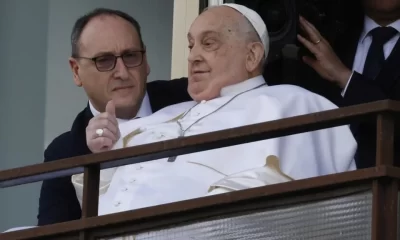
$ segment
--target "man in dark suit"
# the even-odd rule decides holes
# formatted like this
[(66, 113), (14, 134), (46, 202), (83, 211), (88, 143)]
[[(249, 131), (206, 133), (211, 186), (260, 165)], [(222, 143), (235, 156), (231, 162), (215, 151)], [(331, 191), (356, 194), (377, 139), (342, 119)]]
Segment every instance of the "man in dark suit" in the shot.
[[(304, 73), (305, 68), (300, 68), (302, 70), (298, 84), (326, 97), (340, 106), (346, 106), (387, 99), (400, 100), (400, 40), (400, 0), (364, 0), (359, 2), (363, 14), (359, 16), (356, 12), (352, 12), (353, 16), (353, 22), (345, 33), (332, 46), (311, 23), (300, 17), (300, 24), (305, 36), (298, 35), (298, 39), (314, 56), (303, 56), (303, 61), (322, 77), (325, 81), (318, 78), (317, 82), (309, 75)], [(375, 121), (364, 121), (358, 124), (352, 124), (351, 129), (358, 143), (358, 150), (355, 157), (358, 168), (371, 167), (375, 165), (376, 147), (376, 126)], [(399, 164), (400, 151), (395, 149), (395, 163)], [(395, 143), (399, 141), (395, 136)]]
[[(121, 122), (138, 117), (144, 117), (166, 106), (186, 101), (191, 99), (187, 92), (187, 79), (183, 78), (170, 81), (155, 81), (145, 84), (150, 70), (146, 57), (146, 49), (141, 37), (140, 28), (136, 20), (123, 12), (106, 9), (97, 9), (76, 20), (71, 36), (72, 56), (69, 60), (75, 84), (79, 87), (83, 87), (89, 99), (88, 106), (81, 112), (77, 116), (70, 131), (62, 134), (53, 140), (44, 153), (45, 162), (68, 158), (91, 153), (86, 144), (86, 128), (90, 120), (95, 116), (106, 116), (103, 120), (107, 122), (107, 115), (101, 114), (106, 108), (112, 108), (115, 121)], [(39, 203), (38, 225), (44, 225), (79, 219), (81, 215), (81, 209), (69, 176), (43, 181)]]

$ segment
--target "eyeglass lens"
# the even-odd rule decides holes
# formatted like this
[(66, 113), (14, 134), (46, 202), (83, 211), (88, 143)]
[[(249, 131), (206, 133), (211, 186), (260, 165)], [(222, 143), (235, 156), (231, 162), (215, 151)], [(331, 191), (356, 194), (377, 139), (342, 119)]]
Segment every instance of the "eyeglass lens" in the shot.
[[(113, 55), (105, 55), (96, 58), (95, 63), (99, 71), (106, 71), (110, 70), (114, 68), (118, 57)], [(133, 67), (139, 66), (142, 62), (142, 52), (137, 51), (139, 52), (132, 52), (123, 54), (121, 57), (126, 67), (130, 68)]]

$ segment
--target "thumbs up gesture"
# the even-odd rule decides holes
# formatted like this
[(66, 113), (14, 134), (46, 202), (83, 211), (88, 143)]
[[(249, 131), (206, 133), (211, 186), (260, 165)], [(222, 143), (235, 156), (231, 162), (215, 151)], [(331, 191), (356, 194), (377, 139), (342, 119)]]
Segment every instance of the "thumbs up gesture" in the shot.
[(86, 139), (88, 147), (93, 153), (96, 153), (110, 150), (116, 142), (120, 137), (120, 133), (116, 116), (115, 109), (115, 104), (111, 99), (107, 104), (104, 112), (94, 117), (90, 120), (88, 125), (86, 129)]

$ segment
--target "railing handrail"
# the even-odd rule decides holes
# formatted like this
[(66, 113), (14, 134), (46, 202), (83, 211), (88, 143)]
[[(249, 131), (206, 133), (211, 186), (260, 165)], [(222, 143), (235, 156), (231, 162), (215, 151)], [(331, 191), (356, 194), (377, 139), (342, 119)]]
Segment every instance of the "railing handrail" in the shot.
[(99, 164), (101, 169), (121, 166), (129, 164), (144, 162), (171, 156), (181, 155), (256, 141), (327, 128), (348, 124), (356, 119), (364, 118), (368, 116), (373, 116), (387, 112), (400, 112), (400, 102), (389, 100), (380, 101), (346, 107), (282, 119), (209, 133), (193, 136), (148, 144), (94, 154), (91, 154), (28, 166), (0, 171), (0, 188), (4, 188), (29, 183), (81, 173), (84, 171), (84, 166), (94, 165)]
[[(370, 184), (375, 180), (383, 178), (387, 178), (400, 179), (400, 168), (389, 166), (380, 166), (371, 168), (340, 173), (281, 183), (239, 191), (232, 192), (229, 194), (222, 194), (206, 197), (193, 199), (140, 209), (132, 210), (106, 215), (86, 218), (34, 228), (12, 232), (0, 234), (1, 238), (6, 240), (10, 239), (47, 238), (53, 236), (67, 234), (73, 234), (70, 236), (78, 236), (80, 231), (104, 230), (123, 224), (136, 225), (139, 230), (143, 225), (143, 223), (147, 223), (146, 229), (158, 227), (160, 223), (166, 225), (176, 224), (188, 221), (192, 221), (198, 217), (194, 212), (200, 212), (210, 216), (218, 214), (215, 212), (216, 206), (228, 206), (225, 204), (241, 206), (247, 202), (259, 203), (271, 198), (292, 195), (298, 198), (302, 194), (310, 194), (314, 196), (318, 195), (310, 192), (318, 192), (318, 189), (324, 189), (328, 191), (339, 189), (343, 190), (347, 187), (356, 186), (360, 187), (364, 184)], [(166, 224), (165, 218), (172, 221)]]

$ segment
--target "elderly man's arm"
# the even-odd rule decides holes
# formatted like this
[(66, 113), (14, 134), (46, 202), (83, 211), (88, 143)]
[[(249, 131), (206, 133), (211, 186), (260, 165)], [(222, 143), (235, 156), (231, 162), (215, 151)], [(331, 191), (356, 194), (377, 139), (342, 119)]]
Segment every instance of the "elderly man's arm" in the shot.
[[(357, 146), (356, 141), (348, 125), (343, 125), (335, 127), (327, 128), (315, 131), (300, 133), (279, 138), (278, 144), (278, 157), (284, 161), (289, 161), (292, 167), (296, 165), (298, 171), (294, 171), (296, 174), (286, 173), (290, 176), (296, 179), (307, 177), (317, 176), (342, 172), (356, 169), (354, 160), (354, 156)], [(286, 118), (336, 109), (339, 107), (324, 97), (300, 88), (298, 90), (292, 89), (297, 92), (284, 104), (285, 108), (282, 112), (282, 117)], [(303, 172), (298, 176), (298, 172)]]
[[(280, 159), (279, 163), (272, 164), (267, 162), (265, 166), (246, 169), (238, 173), (231, 174), (211, 185), (209, 195), (280, 183), (290, 181), (294, 179), (303, 179), (354, 170), (356, 169), (354, 158), (357, 145), (348, 125), (297, 134), (252, 143), (242, 150), (248, 152), (248, 156), (252, 158), (267, 158), (267, 156), (274, 155)], [(250, 106), (248, 116), (257, 116), (254, 123), (265, 122), (268, 117), (266, 113), (275, 114), (281, 118), (286, 118), (300, 115), (313, 113), (338, 108), (325, 98), (300, 88), (294, 87), (285, 87), (286, 90), (293, 93), (291, 97), (287, 97), (284, 101), (279, 100), (279, 107), (272, 109), (270, 104), (263, 104), (262, 100), (258, 102), (261, 109), (254, 107), (252, 111)], [(252, 159), (248, 159), (249, 162), (257, 162)], [(257, 109), (261, 114), (256, 114)], [(252, 106), (257, 104), (248, 104)]]

